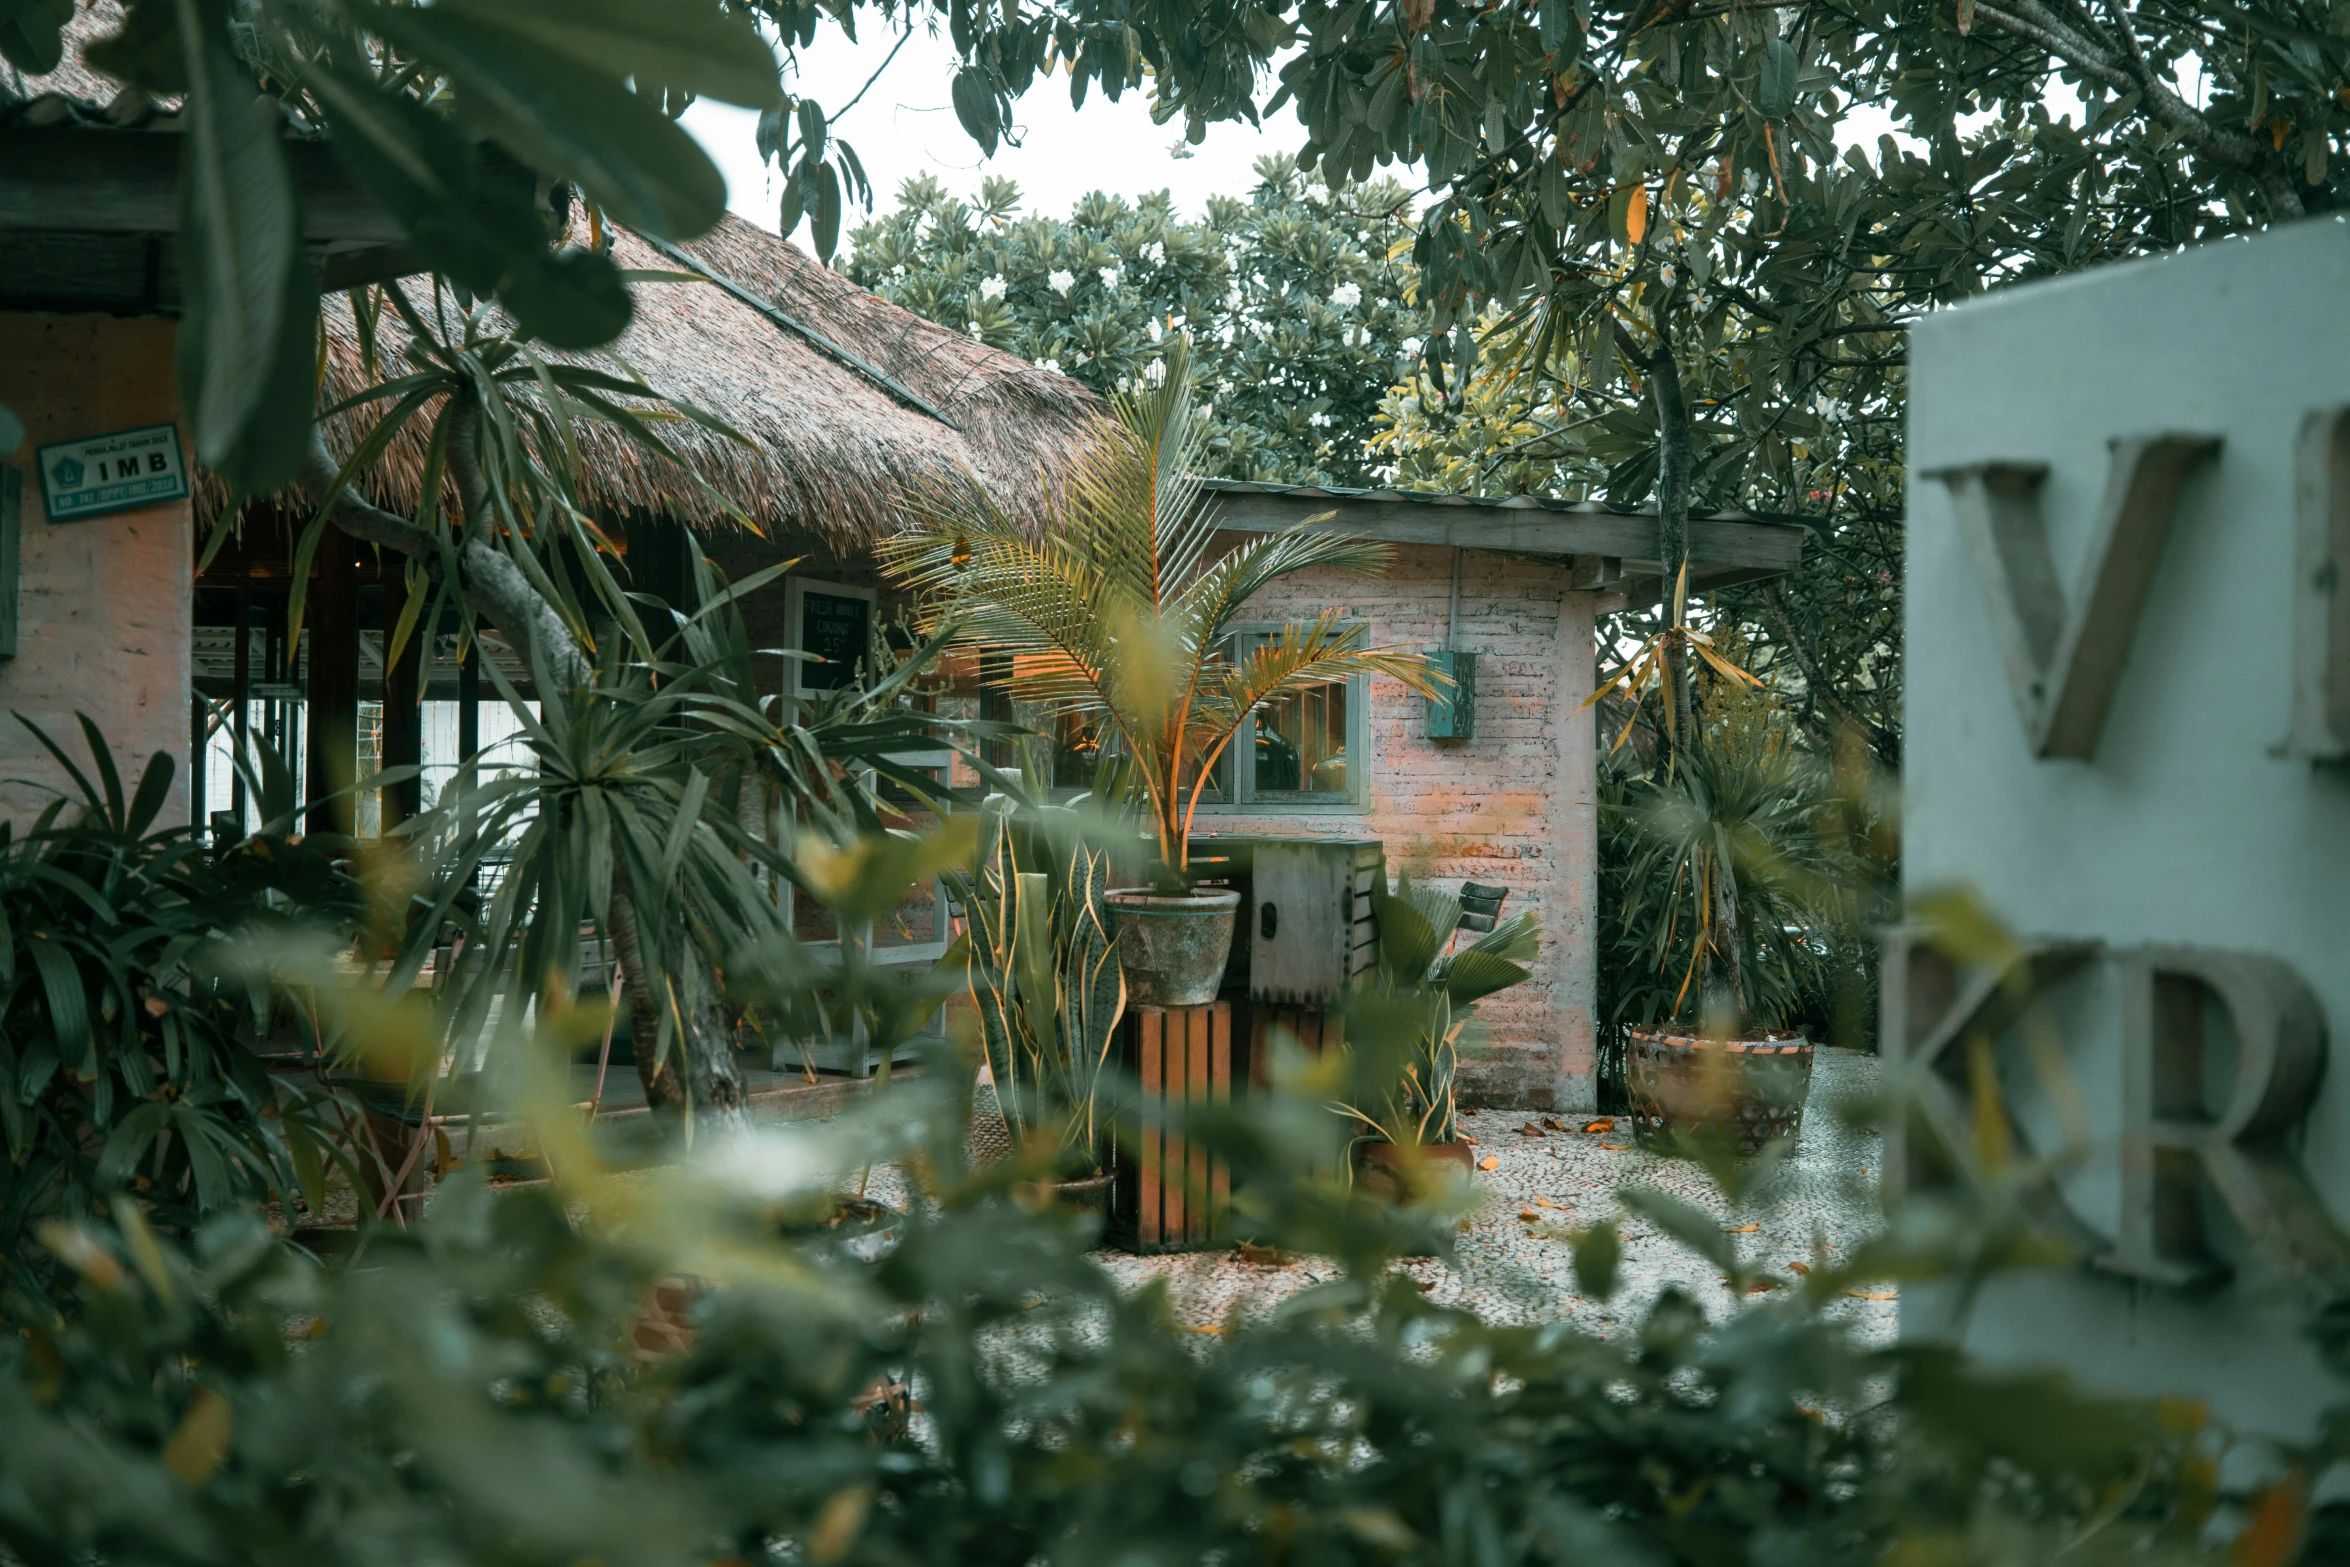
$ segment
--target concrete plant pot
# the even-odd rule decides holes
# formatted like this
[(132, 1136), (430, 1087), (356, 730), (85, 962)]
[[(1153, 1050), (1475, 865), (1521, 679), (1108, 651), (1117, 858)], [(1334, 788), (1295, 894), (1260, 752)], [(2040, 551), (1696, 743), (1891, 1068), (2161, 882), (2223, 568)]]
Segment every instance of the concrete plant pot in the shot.
[(1216, 999), (1232, 948), (1240, 894), (1233, 888), (1207, 888), (1184, 894), (1164, 894), (1146, 889), (1111, 890), (1105, 898), (1116, 919), (1118, 951), (1130, 1005), (1181, 1007), (1204, 1005)]
[(1799, 1138), (1812, 1071), (1813, 1045), (1799, 1034), (1722, 1042), (1658, 1029), (1629, 1029), (1626, 1051), (1626, 1082), (1633, 1128), (1641, 1143), (1668, 1152), (1685, 1142), (1727, 1143), (1742, 1155), (1753, 1155), (1780, 1138)]

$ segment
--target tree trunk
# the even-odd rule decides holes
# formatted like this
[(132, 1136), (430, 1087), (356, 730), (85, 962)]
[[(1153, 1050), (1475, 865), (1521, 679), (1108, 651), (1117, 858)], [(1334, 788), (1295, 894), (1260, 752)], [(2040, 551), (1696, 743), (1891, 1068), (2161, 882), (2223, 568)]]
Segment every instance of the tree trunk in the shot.
[[(1659, 314), (1661, 343), (1648, 360), (1650, 391), (1656, 409), (1659, 444), (1659, 469), (1656, 489), (1658, 518), (1660, 618), (1669, 633), (1684, 625), (1686, 605), (1678, 591), (1687, 562), (1691, 435), (1690, 415), (1670, 335), (1668, 310)], [(1678, 637), (1668, 637), (1665, 650), (1669, 688), (1668, 751), (1687, 747), (1694, 732), (1687, 650)]]
[(1742, 939), (1734, 868), (1717, 862), (1708, 895), (1711, 902), (1708, 943), (1704, 963), (1704, 1021), (1709, 1030), (1723, 1028), (1732, 1039), (1745, 1035), (1751, 1020), (1740, 959)]
[(609, 922), (615, 960), (621, 974), (631, 1028), (631, 1047), (639, 1081), (651, 1110), (682, 1112), (686, 1102), (680, 1074), (675, 1070), (675, 1056), (655, 1061), (662, 1012), (646, 976), (637, 917), (631, 898), (616, 889), (612, 897)]
[[(612, 903), (605, 916), (626, 989), (638, 1072), (651, 1107), (686, 1112), (690, 1123), (708, 1131), (742, 1123), (746, 1099), (719, 976), (681, 927), (670, 932), (669, 949), (677, 955), (674, 1011), (665, 986), (655, 986), (644, 963), (641, 921), (622, 866), (615, 860)], [(492, 503), (479, 459), (479, 410), (466, 410), (454, 422), (449, 457), (466, 524), (457, 553), (458, 586), (467, 603), (491, 625), (537, 650), (549, 674), (567, 684), (584, 684), (594, 676), (589, 659), (556, 610), (491, 539)], [(342, 531), (431, 563), (440, 559), (438, 541), (412, 523), (344, 491), (331, 517)], [(321, 496), (337, 471), (316, 438), (304, 485)], [(669, 1059), (656, 1066), (653, 1059), (664, 1011), (683, 1027), (676, 1030)]]
[[(669, 932), (677, 960), (669, 979), (676, 992), (673, 1010), (668, 987), (652, 978), (643, 955), (641, 920), (626, 884), (624, 868), (616, 861), (610, 923), (616, 962), (620, 965), (629, 1012), (636, 1069), (650, 1108), (685, 1115), (692, 1126), (703, 1132), (740, 1127), (746, 1119), (747, 1091), (734, 1050), (734, 1030), (716, 972), (680, 927)], [(656, 1062), (664, 1013), (672, 1024), (669, 1051)]]

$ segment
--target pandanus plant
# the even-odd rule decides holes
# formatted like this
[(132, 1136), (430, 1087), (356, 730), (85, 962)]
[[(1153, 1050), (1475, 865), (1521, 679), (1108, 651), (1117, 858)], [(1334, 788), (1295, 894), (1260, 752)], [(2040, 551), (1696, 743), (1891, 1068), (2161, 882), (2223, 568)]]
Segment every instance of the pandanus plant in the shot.
[(1177, 338), (1153, 382), (1112, 399), (1112, 412), (1052, 503), (1045, 528), (1034, 533), (1008, 517), (974, 486), (939, 487), (916, 499), (916, 527), (882, 546), (882, 563), (892, 576), (924, 594), (931, 615), (960, 624), (963, 641), (995, 656), (1011, 698), (1051, 717), (1073, 716), (1106, 729), (1109, 745), (1128, 759), (1163, 871), (1184, 881), (1191, 825), (1214, 768), (1251, 712), (1290, 696), (1361, 675), (1390, 676), (1425, 696), (1434, 690), (1425, 658), (1408, 650), (1365, 645), (1362, 629), (1334, 610), (1288, 624), (1244, 653), (1234, 651), (1234, 627), (1253, 598), (1283, 578), (1319, 568), (1369, 575), (1386, 569), (1389, 547), (1327, 529), (1328, 512), (1218, 552), (1215, 510), (1202, 502), (1199, 463), (1204, 427), (1194, 418), (1186, 340)]

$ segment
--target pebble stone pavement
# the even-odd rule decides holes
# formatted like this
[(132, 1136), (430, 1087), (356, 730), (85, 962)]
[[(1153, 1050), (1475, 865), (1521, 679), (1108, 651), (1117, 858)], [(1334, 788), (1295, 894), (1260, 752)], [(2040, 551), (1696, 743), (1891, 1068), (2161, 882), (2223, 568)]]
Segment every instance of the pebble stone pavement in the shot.
[[(1520, 1129), (1547, 1119), (1518, 1110), (1465, 1113), (1462, 1127), (1496, 1168), (1477, 1171), (1478, 1204), (1457, 1242), (1457, 1269), (1432, 1258), (1403, 1265), (1429, 1285), (1430, 1300), (1469, 1307), (1493, 1322), (1563, 1319), (1600, 1336), (1637, 1324), (1667, 1284), (1679, 1284), (1717, 1322), (1737, 1304), (1716, 1271), (1684, 1246), (1620, 1209), (1613, 1194), (1622, 1186), (1652, 1186), (1718, 1215), (1743, 1260), (1786, 1278), (1788, 1263), (1810, 1261), (1816, 1243), (1837, 1259), (1874, 1232), (1881, 1142), (1873, 1127), (1848, 1120), (1839, 1107), (1864, 1104), (1876, 1088), (1879, 1060), (1866, 1053), (1822, 1047), (1818, 1052), (1800, 1143), (1791, 1157), (1734, 1212), (1699, 1163), (1650, 1154), (1625, 1131), (1586, 1133), (1591, 1115), (1548, 1116), (1565, 1129), (1528, 1137)], [(1175, 1307), (1188, 1322), (1204, 1326), (1223, 1322), (1237, 1303), (1245, 1312), (1264, 1308), (1287, 1293), (1335, 1276), (1335, 1265), (1309, 1256), (1262, 1265), (1227, 1251), (1158, 1257), (1100, 1254), (1115, 1275), (1138, 1285), (1155, 1274), (1171, 1275)], [(1577, 1294), (1571, 1259), (1571, 1236), (1589, 1225), (1619, 1215), (1623, 1248), (1617, 1293), (1604, 1303)], [(1890, 1285), (1870, 1285), (1828, 1307), (1829, 1317), (1848, 1321), (1864, 1343), (1891, 1343), (1897, 1306)]]

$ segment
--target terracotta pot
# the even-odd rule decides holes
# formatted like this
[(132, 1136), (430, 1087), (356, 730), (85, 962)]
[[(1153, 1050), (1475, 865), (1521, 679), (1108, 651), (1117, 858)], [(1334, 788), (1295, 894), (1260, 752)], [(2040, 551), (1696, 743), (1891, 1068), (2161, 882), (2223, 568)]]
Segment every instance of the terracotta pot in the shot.
[[(1370, 1141), (1357, 1144), (1359, 1175), (1367, 1187), (1391, 1198), (1400, 1195), (1404, 1155), (1397, 1145), (1382, 1141)], [(1465, 1173), (1474, 1168), (1474, 1150), (1471, 1144), (1455, 1142), (1420, 1145), (1418, 1152), (1427, 1165), (1454, 1165)]]
[(1669, 1149), (1685, 1140), (1726, 1142), (1742, 1154), (1751, 1155), (1777, 1139), (1799, 1137), (1812, 1070), (1814, 1046), (1799, 1034), (1722, 1042), (1659, 1030), (1631, 1029), (1626, 1045), (1626, 1080), (1633, 1131), (1644, 1145)]
[(1105, 898), (1116, 918), (1119, 959), (1125, 977), (1129, 1003), (1162, 1007), (1196, 1006), (1212, 1002), (1220, 989), (1233, 942), (1239, 893), (1231, 888), (1210, 888), (1173, 896), (1144, 889), (1112, 889)]

